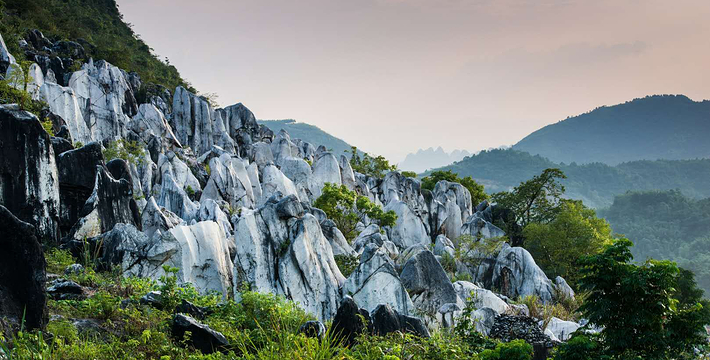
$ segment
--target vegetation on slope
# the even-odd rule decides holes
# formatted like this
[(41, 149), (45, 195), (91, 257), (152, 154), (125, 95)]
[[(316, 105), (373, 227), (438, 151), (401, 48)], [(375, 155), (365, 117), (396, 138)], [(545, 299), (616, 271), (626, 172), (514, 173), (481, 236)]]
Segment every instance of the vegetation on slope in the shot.
[(286, 120), (258, 120), (259, 124), (263, 124), (276, 133), (283, 129), (287, 131), (292, 139), (300, 139), (310, 143), (323, 145), (327, 148), (332, 150), (335, 155), (344, 155), (353, 147), (344, 141), (322, 130), (316, 126), (304, 123), (297, 122), (291, 119)]
[(628, 161), (665, 159), (670, 160), (705, 158), (710, 157), (710, 142), (706, 141), (710, 133), (710, 101), (695, 102), (685, 96), (657, 95), (634, 100), (618, 105), (601, 107), (585, 114), (573, 117), (545, 127), (529, 135), (514, 146), (515, 149), (543, 156), (555, 162), (571, 162), (584, 163), (601, 162), (613, 165)]
[[(124, 22), (115, 0), (1, 0), (0, 5), (0, 31), (10, 52), (17, 57), (23, 55), (17, 42), (31, 30), (38, 29), (47, 37), (53, 40), (68, 40), (75, 41), (81, 39), (88, 57), (92, 57), (96, 60), (105, 60), (116, 66), (129, 72), (134, 71), (138, 73), (143, 81), (165, 86), (172, 91), (179, 85), (190, 87), (188, 83), (181, 77), (177, 69), (167, 61), (163, 62), (153, 53), (151, 48), (133, 31), (130, 25)], [(86, 42), (92, 46), (86, 46)]]
[(710, 189), (707, 185), (707, 180), (710, 176), (710, 159), (690, 160), (671, 160), (635, 161), (612, 166), (600, 163), (582, 165), (574, 164), (556, 164), (542, 157), (515, 150), (497, 149), (483, 152), (437, 170), (450, 170), (462, 177), (469, 176), (485, 186), (489, 193), (505, 191), (549, 168), (560, 168), (568, 177), (561, 182), (566, 188), (568, 198), (582, 200), (587, 206), (598, 208), (610, 206), (615, 195), (623, 194), (631, 190), (660, 190), (679, 189), (687, 196), (698, 198), (710, 197)]
[(700, 285), (706, 292), (710, 293), (710, 244), (710, 199), (696, 200), (684, 196), (679, 190), (662, 191), (632, 192), (616, 197), (611, 207), (597, 212), (608, 220), (615, 232), (623, 234), (635, 242), (632, 251), (635, 258), (642, 260), (649, 258), (668, 259), (676, 261), (679, 265), (694, 272)]

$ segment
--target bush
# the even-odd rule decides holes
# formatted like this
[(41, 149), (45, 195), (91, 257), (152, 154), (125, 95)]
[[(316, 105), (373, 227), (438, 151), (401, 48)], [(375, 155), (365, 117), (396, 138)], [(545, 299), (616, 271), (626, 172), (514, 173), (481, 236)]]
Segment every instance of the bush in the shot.
[(349, 277), (352, 272), (358, 267), (359, 263), (359, 258), (356, 256), (352, 256), (344, 254), (339, 255), (334, 255), (334, 259), (343, 276)]
[(475, 206), (481, 202), (489, 198), (489, 196), (485, 193), (483, 185), (479, 184), (469, 176), (461, 178), (450, 170), (445, 171), (435, 171), (422, 179), (422, 189), (426, 189), (432, 191), (434, 190), (435, 186), (439, 181), (444, 180), (451, 182), (458, 183), (465, 187), (470, 193), (473, 206)]
[(508, 343), (499, 343), (494, 350), (485, 350), (480, 354), (481, 360), (531, 360), (533, 355), (533, 347), (523, 340), (514, 340)]
[(145, 160), (145, 149), (136, 141), (131, 141), (123, 139), (120, 139), (109, 143), (108, 147), (103, 149), (103, 155), (106, 162), (116, 159), (122, 159), (134, 165), (142, 164)]
[(396, 165), (390, 165), (389, 161), (382, 156), (373, 157), (366, 153), (362, 153), (362, 155), (358, 152), (357, 148), (353, 146), (350, 151), (351, 155), (350, 164), (354, 171), (377, 178), (382, 178), (388, 172), (396, 170)]
[(374, 204), (367, 198), (362, 196), (358, 196), (354, 191), (350, 191), (345, 185), (339, 185), (327, 183), (323, 187), (321, 196), (313, 202), (313, 206), (324, 211), (329, 219), (333, 220), (338, 228), (343, 234), (347, 240), (352, 241), (357, 235), (355, 228), (358, 222), (366, 222), (367, 219), (381, 226), (392, 226), (395, 224), (397, 217), (393, 211), (384, 212), (381, 207)]

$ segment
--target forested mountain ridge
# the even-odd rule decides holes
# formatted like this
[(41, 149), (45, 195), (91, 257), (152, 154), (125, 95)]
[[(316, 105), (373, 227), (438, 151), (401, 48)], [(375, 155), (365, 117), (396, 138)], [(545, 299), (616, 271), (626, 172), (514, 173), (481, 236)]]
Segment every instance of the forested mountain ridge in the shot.
[(599, 107), (587, 113), (569, 118), (547, 126), (532, 133), (513, 146), (514, 149), (544, 156), (554, 162), (577, 163), (601, 162), (612, 165), (628, 161), (665, 159), (670, 160), (706, 158), (710, 157), (710, 110), (710, 101), (694, 101), (683, 95), (655, 95), (630, 101), (619, 105)]
[(608, 220), (615, 232), (625, 235), (634, 242), (633, 253), (637, 261), (643, 261), (648, 258), (668, 259), (676, 261), (681, 266), (692, 271), (696, 274), (699, 284), (706, 292), (710, 292), (710, 236), (710, 198), (695, 200), (687, 197), (677, 190), (661, 191), (633, 192), (617, 196), (610, 208), (598, 210), (598, 214)]
[(610, 206), (615, 196), (631, 190), (660, 190), (679, 189), (684, 194), (693, 198), (702, 198), (710, 196), (710, 186), (706, 183), (710, 175), (710, 159), (690, 160), (677, 160), (633, 161), (612, 166), (601, 163), (593, 163), (581, 165), (555, 163), (543, 157), (512, 149), (497, 149), (483, 152), (442, 168), (438, 170), (451, 170), (461, 176), (470, 176), (485, 186), (487, 192), (491, 193), (508, 190), (523, 181), (532, 177), (547, 168), (560, 168), (568, 177), (562, 181), (566, 188), (568, 197), (584, 201), (587, 206), (598, 208)]

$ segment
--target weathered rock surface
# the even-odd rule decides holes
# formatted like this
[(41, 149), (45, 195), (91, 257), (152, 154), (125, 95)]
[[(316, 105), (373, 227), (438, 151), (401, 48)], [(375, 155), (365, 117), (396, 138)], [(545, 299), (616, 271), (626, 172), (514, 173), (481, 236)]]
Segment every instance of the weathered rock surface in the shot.
[(33, 226), (18, 219), (4, 206), (0, 205), (0, 268), (0, 318), (5, 317), (19, 327), (24, 316), (25, 328), (32, 329), (42, 328), (46, 322), (45, 268), (46, 264), (42, 248)]
[(534, 260), (528, 251), (519, 247), (511, 247), (506, 244), (498, 255), (493, 271), (492, 283), (495, 288), (500, 289), (502, 294), (511, 298), (522, 297), (528, 295), (536, 295), (544, 302), (551, 302), (553, 299), (553, 289), (552, 284), (545, 274), (536, 264)]
[(343, 286), (342, 291), (344, 295), (350, 295), (361, 306), (369, 311), (382, 304), (388, 304), (399, 313), (407, 315), (414, 311), (414, 305), (406, 289), (402, 283), (392, 261), (385, 249), (380, 248), (373, 244), (369, 244), (362, 253), (359, 266), (349, 277)]
[(276, 197), (271, 199), (262, 207), (255, 211), (249, 211), (242, 214), (235, 226), (235, 238), (237, 249), (234, 261), (235, 267), (235, 288), (238, 290), (243, 281), (249, 283), (254, 290), (261, 292), (269, 292), (284, 295), (321, 319), (330, 319), (336, 312), (339, 301), (339, 288), (345, 280), (335, 262), (329, 241), (323, 234), (317, 219), (312, 214), (304, 214), (300, 217), (291, 215), (303, 213), (297, 198), (293, 195), (282, 198)]
[(333, 319), (333, 323), (331, 331), (335, 336), (343, 340), (345, 344), (350, 345), (354, 344), (358, 335), (367, 332), (372, 332), (367, 326), (371, 327), (369, 311), (359, 308), (351, 296), (344, 296), (335, 316)]
[(63, 233), (68, 232), (78, 219), (82, 210), (84, 205), (91, 195), (96, 181), (97, 171), (97, 166), (103, 166), (104, 162), (100, 144), (93, 142), (80, 148), (64, 152), (58, 156), (57, 164), (59, 179), (60, 207), (60, 226)]
[(59, 238), (59, 182), (53, 147), (49, 136), (35, 116), (12, 105), (0, 105), (0, 203), (21, 220), (31, 224), (36, 228), (38, 240), (44, 243), (57, 243)]
[(389, 305), (385, 304), (384, 305), (380, 305), (372, 312), (373, 334), (382, 336), (394, 332), (410, 333), (422, 337), (429, 337), (430, 335), (428, 330), (424, 323), (420, 319), (400, 314)]
[(551, 331), (558, 340), (562, 341), (566, 341), (570, 339), (572, 334), (579, 329), (581, 325), (571, 321), (567, 321), (560, 319), (556, 317), (552, 317), (549, 322), (545, 330)]
[(426, 250), (420, 252), (408, 260), (405, 264), (400, 275), (402, 283), (409, 293), (416, 308), (421, 313), (427, 314), (430, 318), (434, 318), (441, 307), (446, 304), (459, 302), (457, 294), (446, 273), (441, 265), (430, 251)]
[(488, 308), (492, 309), (495, 313), (497, 315), (508, 313), (510, 309), (509, 305), (494, 293), (489, 290), (481, 288), (472, 283), (464, 281), (458, 281), (453, 284), (454, 289), (461, 300), (466, 303), (470, 303), (477, 309)]

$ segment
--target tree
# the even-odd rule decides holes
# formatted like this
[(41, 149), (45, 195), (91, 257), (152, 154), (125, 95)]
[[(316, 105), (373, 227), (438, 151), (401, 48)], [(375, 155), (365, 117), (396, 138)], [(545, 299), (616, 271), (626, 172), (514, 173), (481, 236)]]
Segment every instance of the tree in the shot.
[[(580, 261), (583, 276), (579, 286), (584, 290), (589, 291), (589, 295), (581, 310), (590, 323), (603, 327), (597, 339), (599, 355), (590, 357), (596, 359), (606, 355), (613, 359), (644, 359), (653, 360), (686, 358), (686, 354), (691, 354), (694, 348), (704, 343), (703, 327), (709, 320), (700, 302), (684, 303), (674, 297), (675, 291), (684, 276), (673, 262), (667, 261), (648, 260), (643, 265), (637, 265), (630, 262), (633, 258), (629, 249), (633, 244), (628, 239), (620, 239), (605, 247), (600, 254), (583, 257)], [(694, 287), (686, 281), (686, 286)]]
[(316, 199), (313, 206), (324, 211), (329, 219), (333, 220), (338, 228), (349, 241), (353, 240), (357, 235), (356, 226), (358, 222), (366, 222), (368, 219), (382, 227), (385, 226), (394, 226), (397, 216), (395, 212), (390, 210), (386, 212), (379, 206), (371, 202), (367, 197), (359, 196), (353, 191), (349, 190), (345, 185), (338, 185), (330, 183), (326, 183), (323, 188), (321, 196)]
[(397, 169), (396, 165), (390, 165), (389, 161), (382, 156), (373, 157), (366, 153), (362, 152), (358, 152), (357, 147), (353, 146), (350, 151), (351, 155), (350, 164), (354, 171), (377, 178), (382, 178), (387, 172), (396, 170)]
[(401, 174), (406, 177), (411, 178), (417, 178), (417, 176), (416, 172), (410, 171), (402, 171)]
[(525, 238), (525, 247), (531, 254), (538, 264), (546, 273), (550, 277), (563, 276), (573, 287), (580, 278), (578, 259), (582, 256), (598, 254), (602, 250), (604, 245), (611, 243), (613, 236), (610, 225), (603, 219), (596, 217), (595, 211), (586, 207), (579, 201), (567, 201), (562, 202), (560, 210), (554, 220), (547, 224), (539, 223), (531, 223), (522, 230)]
[(493, 195), (494, 201), (500, 205), (513, 211), (516, 217), (516, 220), (523, 228), (532, 222), (545, 223), (552, 221), (558, 213), (562, 198), (565, 191), (564, 187), (558, 180), (566, 178), (565, 174), (559, 169), (553, 168), (548, 168), (538, 175), (514, 188), (512, 192), (502, 192)]
[(461, 178), (455, 173), (450, 170), (445, 171), (435, 171), (422, 179), (421, 188), (433, 191), (436, 185), (439, 181), (444, 180), (451, 182), (458, 183), (465, 187), (470, 192), (472, 203), (474, 206), (487, 199), (489, 195), (485, 193), (483, 185), (479, 184), (472, 178), (468, 176)]

